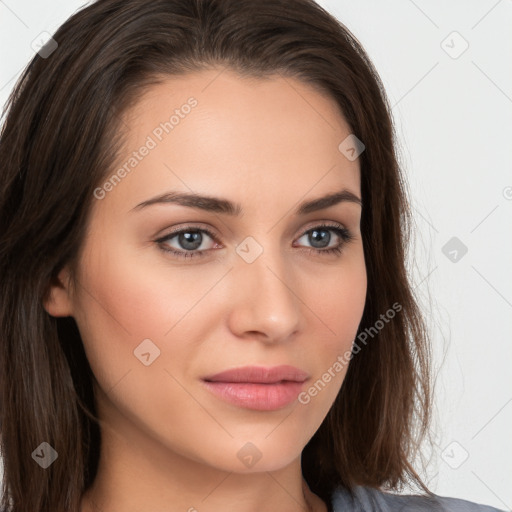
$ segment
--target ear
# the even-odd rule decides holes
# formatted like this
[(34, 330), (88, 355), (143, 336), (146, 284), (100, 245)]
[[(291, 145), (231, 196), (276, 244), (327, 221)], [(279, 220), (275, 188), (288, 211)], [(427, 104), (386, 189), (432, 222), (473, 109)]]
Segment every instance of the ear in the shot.
[(52, 316), (57, 317), (63, 317), (72, 316), (73, 311), (72, 306), (72, 299), (69, 286), (70, 278), (69, 268), (65, 266), (54, 279), (50, 282), (43, 304), (44, 309)]

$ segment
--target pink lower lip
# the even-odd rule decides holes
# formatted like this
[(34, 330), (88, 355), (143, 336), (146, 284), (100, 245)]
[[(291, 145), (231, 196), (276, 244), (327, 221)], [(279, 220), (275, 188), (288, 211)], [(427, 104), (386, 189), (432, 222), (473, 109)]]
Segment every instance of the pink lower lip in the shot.
[(207, 388), (216, 395), (229, 402), (243, 408), (265, 411), (276, 410), (284, 407), (290, 404), (297, 399), (304, 382), (288, 381), (283, 381), (271, 384), (239, 382), (217, 382), (203, 381)]

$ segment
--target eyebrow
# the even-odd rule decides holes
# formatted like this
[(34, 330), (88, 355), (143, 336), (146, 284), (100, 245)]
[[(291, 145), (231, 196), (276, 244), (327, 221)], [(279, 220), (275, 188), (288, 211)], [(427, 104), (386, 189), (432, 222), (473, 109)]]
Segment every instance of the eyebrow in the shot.
[[(139, 211), (149, 206), (157, 204), (174, 204), (232, 216), (239, 216), (243, 213), (243, 209), (241, 205), (230, 201), (226, 199), (192, 193), (174, 192), (167, 192), (167, 193), (157, 196), (142, 202), (135, 206), (131, 211)], [(295, 211), (295, 215), (304, 215), (336, 205), (343, 202), (356, 203), (362, 207), (362, 201), (357, 195), (346, 189), (310, 200), (301, 203)]]

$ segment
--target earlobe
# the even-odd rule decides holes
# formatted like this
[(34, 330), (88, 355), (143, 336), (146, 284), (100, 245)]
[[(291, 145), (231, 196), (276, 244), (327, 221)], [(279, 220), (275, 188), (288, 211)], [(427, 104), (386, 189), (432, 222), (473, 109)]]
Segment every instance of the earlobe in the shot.
[(69, 284), (70, 280), (69, 268), (66, 266), (61, 270), (57, 276), (52, 279), (48, 286), (47, 292), (43, 301), (43, 307), (51, 316), (58, 317), (63, 317), (72, 316), (73, 313), (71, 296)]

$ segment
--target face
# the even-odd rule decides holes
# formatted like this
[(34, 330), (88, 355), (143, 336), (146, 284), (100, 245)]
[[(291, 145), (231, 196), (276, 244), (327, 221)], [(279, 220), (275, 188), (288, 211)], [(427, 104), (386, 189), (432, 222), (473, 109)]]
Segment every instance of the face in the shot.
[[(338, 361), (352, 347), (366, 299), (366, 272), (360, 228), (361, 206), (355, 198), (361, 198), (359, 160), (348, 159), (337, 147), (352, 133), (334, 101), (305, 84), (290, 78), (243, 79), (230, 70), (211, 70), (169, 79), (147, 90), (123, 119), (129, 130), (117, 165), (96, 191), (77, 276), (79, 285), (72, 291), (67, 285), (67, 267), (60, 275), (63, 287), (54, 289), (46, 308), (51, 315), (75, 317), (97, 385), (98, 414), (106, 426), (157, 455), (171, 453), (227, 472), (274, 471), (296, 460), (325, 417), (341, 387), (348, 366)], [(206, 196), (213, 200), (148, 201), (170, 193)], [(344, 191), (338, 201), (301, 209), (301, 204)], [(257, 370), (206, 382), (208, 378), (225, 371), (250, 366)], [(296, 368), (292, 373), (273, 368), (283, 364)]]

